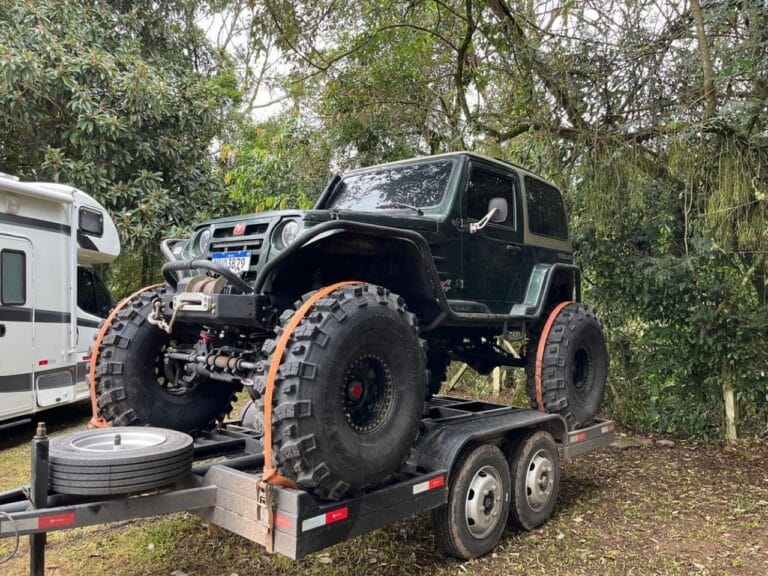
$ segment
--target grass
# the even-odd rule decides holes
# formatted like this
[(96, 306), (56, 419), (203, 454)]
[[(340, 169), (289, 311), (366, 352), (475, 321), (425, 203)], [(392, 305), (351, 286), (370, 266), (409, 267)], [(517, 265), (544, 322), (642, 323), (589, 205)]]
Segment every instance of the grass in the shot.
[[(195, 515), (183, 514), (49, 534), (48, 575), (71, 576), (95, 571), (115, 576), (170, 575), (176, 571), (192, 576), (303, 575), (328, 575), (367, 574), (384, 576), (407, 573), (572, 575), (617, 574), (728, 574), (765, 575), (768, 571), (768, 446), (750, 442), (731, 447), (720, 444), (678, 441), (672, 446), (653, 445), (623, 449), (606, 449), (579, 458), (564, 465), (559, 502), (552, 519), (540, 529), (530, 532), (507, 531), (495, 553), (465, 564), (446, 557), (435, 548), (429, 516), (418, 517), (349, 541), (296, 562), (264, 553), (261, 548), (229, 533), (212, 534)], [(28, 482), (30, 427), (5, 432), (0, 442), (2, 469), (0, 491)], [(87, 420), (85, 408), (66, 408), (45, 415), (53, 434), (82, 428)], [(3, 576), (27, 574), (27, 546), (23, 541), (18, 555), (0, 568)], [(0, 557), (12, 549), (11, 540), (0, 541)]]

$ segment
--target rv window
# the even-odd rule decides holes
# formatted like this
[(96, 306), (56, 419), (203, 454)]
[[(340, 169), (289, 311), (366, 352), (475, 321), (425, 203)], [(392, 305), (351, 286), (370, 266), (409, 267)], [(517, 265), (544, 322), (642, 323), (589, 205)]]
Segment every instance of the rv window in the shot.
[(79, 230), (87, 234), (100, 237), (103, 235), (103, 228), (104, 224), (102, 212), (85, 208), (80, 208), (79, 215)]
[(22, 305), (26, 303), (26, 255), (23, 251), (9, 250), (8, 249), (0, 251), (0, 302), (4, 305)]
[(113, 306), (112, 298), (108, 289), (96, 272), (89, 268), (82, 267), (78, 267), (78, 307), (84, 311), (100, 317), (106, 317)]

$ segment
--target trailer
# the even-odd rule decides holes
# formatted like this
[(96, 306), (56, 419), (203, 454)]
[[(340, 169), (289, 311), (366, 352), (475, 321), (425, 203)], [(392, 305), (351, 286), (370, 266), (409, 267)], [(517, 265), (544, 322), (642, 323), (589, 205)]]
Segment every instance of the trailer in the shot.
[[(613, 443), (615, 426), (611, 421), (597, 420), (590, 427), (569, 431), (562, 416), (489, 402), (436, 395), (428, 404), (419, 438), (403, 468), (385, 484), (342, 501), (321, 501), (302, 490), (263, 481), (264, 453), (255, 431), (234, 421), (195, 438), (188, 469), (171, 485), (127, 495), (111, 496), (64, 494), (54, 488), (63, 476), (51, 471), (50, 442), (42, 425), (32, 442), (31, 486), (0, 493), (0, 538), (30, 537), (30, 575), (41, 576), (44, 572), (46, 534), (53, 531), (187, 511), (210, 523), (237, 534), (273, 552), (295, 559), (424, 512), (433, 511), (437, 543), (453, 556), (467, 559), (485, 554), (497, 545), (508, 521), (521, 529), (532, 529), (544, 523), (553, 511), (559, 488), (560, 462)], [(122, 440), (111, 428), (76, 434), (91, 440), (82, 449), (105, 461), (123, 453), (117, 448), (143, 445), (146, 427), (124, 431)]]

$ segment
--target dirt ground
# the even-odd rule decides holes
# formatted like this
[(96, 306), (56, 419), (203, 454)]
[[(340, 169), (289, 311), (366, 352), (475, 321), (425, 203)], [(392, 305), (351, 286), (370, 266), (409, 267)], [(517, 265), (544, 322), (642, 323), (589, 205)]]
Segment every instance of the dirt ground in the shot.
[[(388, 575), (411, 574), (527, 574), (566, 575), (727, 574), (768, 575), (768, 445), (746, 442), (734, 447), (717, 444), (630, 436), (623, 438), (626, 448), (608, 448), (564, 464), (559, 502), (552, 519), (542, 528), (529, 533), (508, 530), (494, 553), (466, 564), (446, 557), (435, 548), (429, 515), (418, 517), (320, 552), (298, 562), (268, 555), (259, 548), (232, 534), (213, 534), (193, 515), (185, 514), (50, 534), (47, 575), (74, 576), (89, 572), (111, 575), (215, 576), (361, 574)], [(0, 491), (26, 483), (28, 479), (30, 427), (0, 433)], [(55, 432), (80, 428), (88, 418), (84, 408), (69, 408), (45, 415)], [(0, 567), (2, 576), (27, 574), (27, 543), (22, 540), (17, 556)], [(0, 558), (12, 550), (12, 540), (0, 542)]]

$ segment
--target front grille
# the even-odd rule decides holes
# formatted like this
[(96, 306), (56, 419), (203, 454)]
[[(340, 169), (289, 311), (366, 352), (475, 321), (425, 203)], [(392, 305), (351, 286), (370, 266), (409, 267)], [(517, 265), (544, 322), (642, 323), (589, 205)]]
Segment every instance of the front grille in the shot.
[(262, 249), (267, 241), (266, 234), (269, 228), (269, 223), (247, 223), (243, 235), (234, 235), (235, 224), (226, 224), (214, 227), (209, 247), (209, 254), (217, 252), (235, 252), (247, 250), (251, 253), (250, 267), (246, 277), (255, 274), (258, 270), (262, 254)]

